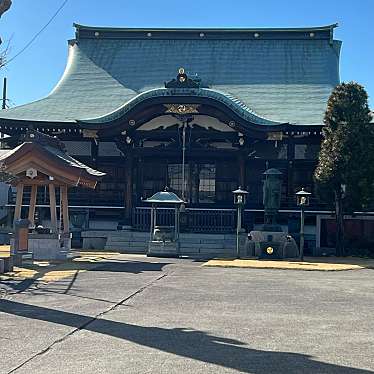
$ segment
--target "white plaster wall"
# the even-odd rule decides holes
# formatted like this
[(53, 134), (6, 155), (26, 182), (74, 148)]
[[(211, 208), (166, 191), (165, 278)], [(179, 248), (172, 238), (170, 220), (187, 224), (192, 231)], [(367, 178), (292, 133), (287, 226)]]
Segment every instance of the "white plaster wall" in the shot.
[[(194, 115), (194, 120), (190, 124), (191, 126), (198, 125), (208, 130), (213, 129), (224, 132), (230, 132), (234, 131), (231, 127), (215, 118), (205, 115)], [(181, 121), (180, 121), (171, 115), (164, 115), (155, 118), (147, 122), (139, 127), (138, 130), (147, 131), (154, 130), (160, 128), (165, 129), (169, 127), (176, 125), (174, 124), (182, 125)]]

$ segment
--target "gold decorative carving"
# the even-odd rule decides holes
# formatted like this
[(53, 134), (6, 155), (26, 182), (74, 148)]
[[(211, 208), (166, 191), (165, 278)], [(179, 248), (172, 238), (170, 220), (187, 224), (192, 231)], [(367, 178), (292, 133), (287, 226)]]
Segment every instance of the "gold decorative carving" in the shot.
[(97, 130), (95, 130), (83, 129), (83, 137), (86, 138), (97, 138)]
[(267, 141), (268, 140), (277, 141), (281, 141), (283, 138), (283, 133), (281, 132), (272, 132), (268, 133)]
[(167, 107), (166, 113), (179, 114), (195, 114), (199, 113), (198, 109), (200, 105), (196, 104), (165, 104), (166, 109)]

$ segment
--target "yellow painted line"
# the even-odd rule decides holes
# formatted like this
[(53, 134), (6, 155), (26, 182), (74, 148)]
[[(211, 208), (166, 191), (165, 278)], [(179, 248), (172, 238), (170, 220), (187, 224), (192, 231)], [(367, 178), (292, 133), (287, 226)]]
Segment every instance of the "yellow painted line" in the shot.
[(52, 263), (47, 261), (35, 261), (28, 267), (15, 267), (13, 272), (5, 274), (0, 276), (0, 280), (14, 280), (33, 279), (44, 282), (49, 282), (56, 281), (73, 276), (77, 274), (92, 270), (101, 262), (106, 259), (118, 253), (108, 252), (104, 253), (100, 252), (90, 252), (90, 256), (77, 257), (70, 261), (56, 263)]
[(73, 276), (77, 273), (83, 272), (88, 270), (87, 269), (83, 270), (69, 270), (53, 271), (39, 272), (33, 269), (21, 268), (15, 267), (13, 272), (3, 275), (0, 279), (9, 280), (15, 280), (34, 279), (39, 281), (46, 282), (56, 281)]
[(56, 271), (52, 271), (48, 272), (40, 278), (38, 278), (38, 280), (46, 282), (57, 281), (66, 278), (74, 276), (76, 274), (85, 272), (87, 269), (83, 270), (72, 270)]
[(330, 262), (325, 261), (321, 262), (317, 261), (313, 262), (307, 261), (303, 262), (293, 261), (255, 260), (251, 259), (218, 259), (214, 260), (209, 260), (201, 266), (214, 267), (233, 267), (246, 268), (269, 269), (301, 270), (316, 271), (332, 271), (353, 270), (357, 270), (367, 268), (374, 268), (374, 260), (369, 260), (359, 259), (350, 263), (345, 261), (347, 260), (343, 258), (341, 263), (337, 262), (339, 259), (334, 260)]
[(0, 258), (5, 257), (10, 257), (10, 246), (8, 245), (3, 245), (1, 246), (0, 247)]
[(119, 255), (119, 252), (109, 251), (75, 251), (72, 253), (77, 253), (82, 256), (110, 256)]

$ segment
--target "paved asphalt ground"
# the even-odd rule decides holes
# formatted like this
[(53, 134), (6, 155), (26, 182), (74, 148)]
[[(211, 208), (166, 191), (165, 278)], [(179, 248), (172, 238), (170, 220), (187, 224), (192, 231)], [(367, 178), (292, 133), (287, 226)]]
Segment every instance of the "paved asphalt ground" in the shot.
[(322, 373), (361, 374), (374, 372), (374, 270), (364, 270), (333, 272), (315, 272), (288, 270), (213, 268), (201, 267), (201, 263), (186, 259), (174, 260), (120, 255), (102, 263), (95, 269), (48, 284), (35, 283), (31, 280), (1, 282), (0, 290), (0, 373), (49, 373), (245, 373)]

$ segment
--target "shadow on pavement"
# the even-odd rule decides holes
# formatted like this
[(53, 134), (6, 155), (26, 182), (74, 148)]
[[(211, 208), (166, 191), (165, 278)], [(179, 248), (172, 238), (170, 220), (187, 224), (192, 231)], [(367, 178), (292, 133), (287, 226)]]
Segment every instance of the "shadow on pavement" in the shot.
[(86, 271), (124, 273), (138, 274), (146, 272), (161, 272), (164, 266), (171, 264), (167, 262), (163, 263), (132, 261), (109, 260), (99, 261), (75, 261), (57, 264), (53, 264), (47, 267), (31, 263), (21, 266), (25, 269), (37, 272), (32, 277), (19, 280), (17, 279), (11, 279), (0, 281), (0, 285), (2, 284), (10, 289), (15, 293), (20, 293), (28, 290), (39, 281), (43, 281), (43, 276), (47, 276), (49, 272), (65, 272), (63, 271), (75, 272), (73, 275), (69, 276), (70, 282), (65, 293), (68, 293), (76, 280), (80, 271)]
[(290, 374), (311, 373), (368, 374), (373, 372), (368, 370), (358, 369), (315, 361), (308, 355), (296, 353), (268, 351), (252, 349), (240, 341), (212, 335), (202, 331), (180, 328), (174, 328), (170, 329), (157, 327), (145, 327), (103, 319), (95, 319), (87, 316), (41, 307), (25, 304), (8, 300), (0, 300), (0, 312), (22, 317), (64, 325), (111, 336), (180, 356), (213, 364), (247, 373), (259, 374), (272, 373), (285, 373)]

